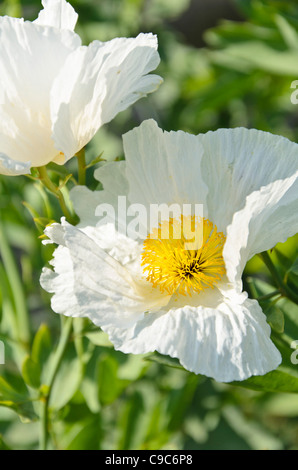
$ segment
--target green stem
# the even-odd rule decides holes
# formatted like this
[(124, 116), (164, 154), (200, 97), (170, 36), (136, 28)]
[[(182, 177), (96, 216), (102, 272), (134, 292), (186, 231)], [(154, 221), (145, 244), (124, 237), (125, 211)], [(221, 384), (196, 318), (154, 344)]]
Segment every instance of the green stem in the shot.
[(61, 333), (59, 343), (56, 350), (53, 360), (52, 367), (49, 374), (47, 382), (44, 386), (46, 390), (44, 395), (42, 398), (40, 420), (41, 418), (41, 429), (40, 450), (46, 450), (47, 448), (49, 432), (49, 405), (51, 394), (55, 380), (67, 346), (69, 341), (72, 329), (73, 322), (71, 317), (64, 319), (64, 317), (61, 317), (62, 324), (61, 325)]
[(277, 270), (276, 269), (268, 252), (261, 252), (260, 256), (264, 263), (267, 267), (271, 274), (276, 286), (277, 286), (280, 293), (283, 297), (286, 297), (295, 303), (298, 304), (298, 295), (289, 288), (289, 286), (284, 283)]
[(78, 163), (78, 181), (79, 185), (85, 185), (86, 183), (86, 165), (85, 154), (85, 150), (83, 147), (76, 155)]
[(263, 295), (257, 298), (258, 301), (263, 301), (271, 299), (272, 297), (281, 296), (281, 294), (280, 290), (275, 290), (270, 293)]
[(74, 343), (79, 361), (80, 367), (80, 371), (81, 377), (83, 377), (85, 372), (85, 364), (84, 351), (83, 336), (82, 332), (84, 329), (84, 327), (86, 319), (84, 318), (76, 318), (73, 322), (73, 328), (74, 334), (73, 339), (74, 337)]
[(42, 166), (37, 168), (39, 174), (39, 178), (43, 184), (58, 200), (62, 211), (69, 223), (74, 224), (77, 222), (76, 218), (72, 215), (67, 206), (62, 192), (51, 180), (48, 175), (47, 170), (45, 166)]

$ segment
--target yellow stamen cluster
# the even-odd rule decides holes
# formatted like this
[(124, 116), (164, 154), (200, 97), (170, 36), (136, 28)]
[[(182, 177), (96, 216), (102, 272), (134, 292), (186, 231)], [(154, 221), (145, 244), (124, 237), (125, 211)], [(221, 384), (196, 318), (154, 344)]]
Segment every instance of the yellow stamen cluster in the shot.
[(175, 219), (171, 218), (160, 223), (158, 228), (154, 229), (144, 242), (144, 249), (142, 255), (143, 272), (147, 274), (147, 280), (151, 282), (154, 287), (159, 287), (162, 292), (175, 293), (184, 295), (199, 292), (209, 287), (213, 288), (216, 283), (220, 280), (225, 272), (225, 267), (222, 252), (225, 240), (223, 233), (217, 232), (217, 228), (208, 219), (191, 216), (187, 217), (182, 215), (181, 218)]

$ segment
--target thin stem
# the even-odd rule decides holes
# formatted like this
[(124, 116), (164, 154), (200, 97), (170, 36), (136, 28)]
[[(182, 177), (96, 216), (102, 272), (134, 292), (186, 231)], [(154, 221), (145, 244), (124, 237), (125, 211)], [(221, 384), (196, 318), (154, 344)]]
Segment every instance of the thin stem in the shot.
[(40, 417), (40, 422), (41, 426), (40, 435), (40, 450), (46, 450), (47, 448), (48, 436), (48, 400), (47, 396), (43, 397), (42, 398)]
[(264, 263), (267, 267), (270, 272), (275, 283), (278, 288), (279, 291), (282, 296), (286, 297), (295, 303), (298, 304), (298, 295), (289, 288), (289, 286), (284, 283), (277, 270), (276, 269), (268, 252), (261, 252), (260, 256)]
[(76, 155), (78, 163), (78, 181), (79, 185), (85, 185), (86, 183), (86, 167), (85, 150), (83, 147)]
[(275, 290), (270, 293), (263, 295), (257, 298), (258, 301), (263, 301), (271, 299), (272, 297), (281, 296), (281, 294), (280, 290)]
[(76, 318), (73, 322), (73, 333), (74, 343), (79, 361), (80, 365), (80, 370), (81, 376), (83, 376), (85, 371), (84, 347), (83, 340), (83, 336), (82, 331), (84, 330), (84, 326), (86, 321), (86, 319), (82, 318)]
[(69, 223), (75, 224), (77, 222), (74, 216), (72, 215), (67, 206), (62, 192), (51, 180), (48, 175), (47, 170), (45, 166), (42, 166), (37, 168), (39, 174), (39, 178), (43, 184), (58, 200), (62, 211)]
[(62, 322), (60, 339), (54, 356), (52, 368), (49, 375), (47, 383), (44, 387), (45, 387), (45, 393), (41, 400), (41, 412), (40, 416), (41, 422), (41, 430), (40, 449), (45, 450), (47, 449), (49, 430), (49, 405), (52, 389), (61, 363), (67, 346), (68, 344), (73, 325), (72, 318), (65, 318), (61, 317)]

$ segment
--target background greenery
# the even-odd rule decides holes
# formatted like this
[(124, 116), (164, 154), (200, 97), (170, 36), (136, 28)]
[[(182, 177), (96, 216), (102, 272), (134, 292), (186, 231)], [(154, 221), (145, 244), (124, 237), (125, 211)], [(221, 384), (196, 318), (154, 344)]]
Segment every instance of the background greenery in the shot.
[[(261, 258), (256, 257), (248, 263), (243, 280), (250, 296), (260, 298), (272, 328), (272, 337), (283, 354), (283, 363), (278, 371), (237, 384), (220, 384), (210, 379), (182, 371), (174, 360), (156, 355), (129, 356), (114, 351), (104, 334), (84, 321), (76, 320), (62, 361), (52, 383), (47, 426), (50, 432), (49, 448), (72, 449), (298, 449), (298, 366), (290, 362), (292, 340), (298, 340), (298, 306), (287, 299), (263, 297), (277, 288)], [(161, 63), (157, 71), (165, 80), (157, 92), (140, 101), (101, 130), (86, 149), (89, 163), (103, 150), (103, 159), (122, 158), (121, 135), (148, 117), (154, 117), (161, 127), (168, 130), (182, 129), (196, 134), (221, 127), (253, 127), (283, 135), (298, 143), (298, 106), (291, 103), (292, 81), (298, 79), (298, 9), (294, 1), (243, 0), (228, 4), (219, 17), (209, 18), (210, 11), (204, 3), (186, 0), (72, 0), (72, 4), (79, 14), (78, 32), (86, 45), (93, 39), (108, 40), (116, 36), (136, 36), (140, 31), (158, 34)], [(38, 416), (46, 397), (54, 359), (63, 339), (59, 339), (62, 319), (50, 310), (49, 297), (39, 286), (40, 271), (51, 257), (52, 248), (40, 244), (44, 220), (58, 220), (61, 214), (56, 202), (39, 184), (24, 177), (0, 177), (0, 338), (5, 344), (6, 362), (0, 369), (0, 449), (38, 449), (44, 429)], [(297, 235), (273, 251), (272, 256), (279, 273), (297, 293), (298, 277)], [(21, 16), (33, 21), (41, 7), (38, 0), (6, 0), (0, 4), (0, 15)], [(189, 10), (194, 25), (198, 24), (197, 33), (190, 34), (187, 21)], [(88, 173), (88, 186), (95, 189), (91, 167)], [(68, 163), (69, 171), (76, 173), (75, 162)], [(57, 181), (62, 177), (53, 173)]]

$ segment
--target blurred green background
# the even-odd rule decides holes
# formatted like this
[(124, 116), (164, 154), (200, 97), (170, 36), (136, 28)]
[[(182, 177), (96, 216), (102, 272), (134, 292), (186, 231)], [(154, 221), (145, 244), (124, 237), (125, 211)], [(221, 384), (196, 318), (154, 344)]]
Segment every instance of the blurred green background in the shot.
[[(294, 1), (241, 0), (237, 1), (213, 0), (74, 0), (70, 2), (80, 15), (76, 30), (86, 44), (95, 39), (105, 41), (117, 36), (135, 36), (140, 32), (152, 32), (158, 35), (161, 62), (156, 72), (165, 79), (158, 91), (137, 103), (101, 129), (86, 149), (89, 162), (103, 150), (103, 158), (109, 160), (123, 157), (121, 135), (151, 116), (166, 130), (182, 130), (197, 134), (222, 127), (252, 127), (283, 135), (298, 143), (298, 105), (291, 103), (292, 82), (298, 79), (298, 7)], [(270, 386), (259, 391), (237, 385), (220, 384), (206, 377), (199, 377), (165, 363), (165, 359), (128, 356), (113, 350), (104, 334), (88, 325), (75, 322), (74, 332), (56, 379), (50, 405), (51, 446), (58, 449), (298, 449), (298, 387), (295, 394), (271, 392)], [(53, 248), (41, 244), (42, 225), (31, 220), (38, 214), (58, 221), (61, 214), (56, 202), (39, 185), (24, 177), (0, 177), (0, 338), (5, 344), (6, 365), (0, 365), (0, 405), (0, 438), (0, 449), (33, 449), (38, 447), (40, 428), (36, 395), (59, 337), (60, 319), (49, 307), (49, 296), (40, 287), (39, 278), (42, 267), (49, 262)], [(298, 306), (284, 300), (269, 309), (268, 317), (277, 340), (281, 335), (298, 340)], [(245, 286), (251, 296), (263, 295), (273, 290), (271, 277), (256, 257), (248, 264), (244, 276)], [(0, 14), (35, 19), (41, 6), (38, 0), (6, 0), (0, 4)], [(298, 255), (297, 235), (274, 251), (275, 261), (283, 273)], [(88, 186), (95, 189), (91, 168), (88, 174)], [(76, 171), (73, 162), (68, 162), (69, 171)]]

